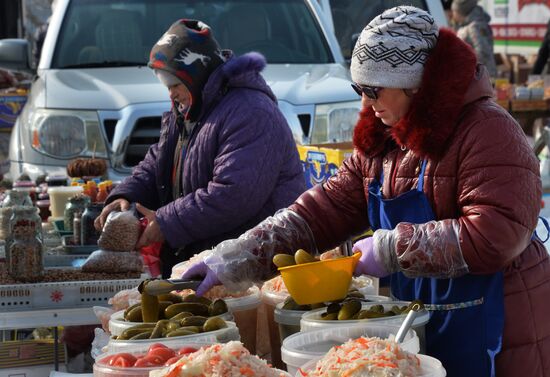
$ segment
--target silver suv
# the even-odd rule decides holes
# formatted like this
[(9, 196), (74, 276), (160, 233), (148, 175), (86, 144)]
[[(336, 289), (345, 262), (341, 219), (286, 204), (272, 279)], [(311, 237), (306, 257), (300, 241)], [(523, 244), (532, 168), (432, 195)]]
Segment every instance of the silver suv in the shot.
[[(232, 49), (236, 55), (251, 51), (259, 51), (267, 57), (268, 65), (263, 74), (279, 101), (279, 106), (285, 116), (298, 144), (350, 141), (360, 105), (359, 97), (351, 90), (348, 68), (335, 37), (331, 14), (319, 5), (328, 6), (327, 0), (59, 0), (51, 20), (27, 103), (13, 129), (10, 145), (10, 175), (14, 178), (25, 172), (32, 178), (44, 173), (53, 174), (65, 173), (66, 164), (71, 158), (94, 155), (108, 162), (110, 179), (123, 179), (144, 156), (149, 146), (158, 140), (162, 113), (170, 109), (168, 93), (146, 66), (150, 49), (171, 23), (180, 18), (200, 19), (210, 25), (221, 47)], [(1, 40), (0, 45), (0, 67), (30, 70), (29, 45), (23, 40)]]

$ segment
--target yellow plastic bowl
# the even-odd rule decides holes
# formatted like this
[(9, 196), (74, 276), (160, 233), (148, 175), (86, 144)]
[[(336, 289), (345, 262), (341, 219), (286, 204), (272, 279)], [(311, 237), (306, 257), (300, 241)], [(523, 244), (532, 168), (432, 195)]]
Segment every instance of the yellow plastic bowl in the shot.
[(353, 256), (283, 267), (278, 269), (280, 272), (285, 285), (293, 299), (300, 305), (304, 305), (329, 301), (333, 301), (342, 299), (346, 296), (349, 289), (354, 269), (361, 253), (357, 252)]

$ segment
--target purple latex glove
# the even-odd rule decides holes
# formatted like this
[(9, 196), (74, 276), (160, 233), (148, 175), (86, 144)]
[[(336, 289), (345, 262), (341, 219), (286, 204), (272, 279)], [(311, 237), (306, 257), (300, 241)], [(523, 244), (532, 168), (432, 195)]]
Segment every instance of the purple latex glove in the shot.
[(376, 256), (376, 252), (374, 248), (374, 242), (373, 237), (369, 237), (358, 241), (353, 246), (353, 251), (359, 251), (362, 253), (357, 264), (355, 268), (354, 275), (357, 276), (364, 274), (380, 278), (388, 276), (390, 273), (386, 269), (384, 265), (381, 261), (377, 261)]
[(196, 290), (196, 296), (202, 296), (215, 285), (220, 285), (221, 283), (214, 272), (202, 261), (193, 265), (186, 271), (182, 274), (181, 279), (190, 279), (199, 277), (204, 279)]

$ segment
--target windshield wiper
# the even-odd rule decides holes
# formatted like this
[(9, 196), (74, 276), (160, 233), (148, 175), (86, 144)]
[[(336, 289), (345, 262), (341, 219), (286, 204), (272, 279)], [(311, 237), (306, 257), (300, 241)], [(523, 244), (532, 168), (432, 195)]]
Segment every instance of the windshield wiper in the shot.
[(123, 61), (105, 61), (101, 62), (93, 62), (77, 64), (63, 66), (62, 69), (75, 68), (90, 68), (111, 67), (118, 67), (141, 66), (146, 66), (147, 64), (143, 62)]

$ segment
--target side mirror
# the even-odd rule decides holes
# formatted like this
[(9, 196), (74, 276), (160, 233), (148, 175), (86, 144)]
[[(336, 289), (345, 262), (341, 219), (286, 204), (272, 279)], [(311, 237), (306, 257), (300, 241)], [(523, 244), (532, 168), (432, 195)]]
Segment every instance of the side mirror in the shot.
[(29, 58), (29, 44), (27, 40), (23, 39), (4, 39), (0, 41), (0, 68), (16, 71), (29, 73), (33, 73), (33, 69), (30, 67)]

